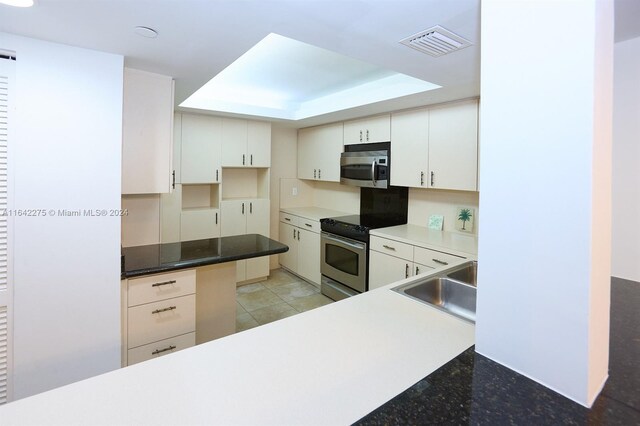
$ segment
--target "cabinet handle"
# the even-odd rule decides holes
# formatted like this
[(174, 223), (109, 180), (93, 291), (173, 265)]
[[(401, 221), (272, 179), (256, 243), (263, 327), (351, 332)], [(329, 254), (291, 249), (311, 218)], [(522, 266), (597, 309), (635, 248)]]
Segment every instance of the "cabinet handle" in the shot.
[(419, 268), (420, 267), (416, 266), (415, 273), (415, 275), (418, 275), (419, 273)]
[(156, 314), (173, 310), (177, 309), (177, 307), (175, 306), (171, 306), (166, 308), (161, 309), (157, 309), (153, 311), (152, 310), (152, 314)]
[(218, 224), (218, 214), (216, 211), (215, 218), (215, 224)]
[(250, 202), (250, 206), (249, 213), (252, 214), (252, 202)]
[(421, 172), (420, 181), (420, 186), (424, 186), (424, 172)]
[(175, 189), (175, 170), (173, 170), (172, 173), (172, 189)]
[(242, 165), (245, 165), (245, 154), (243, 154), (242, 159)]
[(216, 182), (220, 181), (219, 180), (219, 171), (220, 170), (216, 169)]
[(318, 169), (318, 179), (321, 179), (321, 169)]
[(177, 346), (171, 345), (170, 346), (162, 349), (153, 350), (152, 355), (156, 355), (167, 351), (170, 351), (177, 348), (175, 347)]
[(293, 229), (293, 235), (294, 241), (296, 238), (296, 231), (297, 230)]
[(396, 251), (396, 248), (392, 247), (393, 246), (383, 245), (384, 248), (394, 251)]
[(253, 165), (253, 156), (251, 153), (250, 158), (250, 165)]
[(314, 169), (314, 179), (316, 179), (316, 169)]
[(245, 210), (245, 204), (243, 201), (242, 206), (242, 213), (244, 216)]
[(367, 128), (366, 133), (366, 140), (368, 143), (369, 139), (369, 131)]
[(448, 265), (448, 262), (442, 261), (438, 259), (433, 258), (432, 260), (437, 263), (443, 265)]
[(152, 284), (152, 287), (158, 287), (166, 285), (175, 284), (176, 282), (176, 280), (169, 280), (171, 281), (160, 282)]
[(289, 218), (285, 218), (286, 221), (290, 222), (292, 220)]
[(305, 226), (312, 228), (313, 226), (311, 224), (305, 223)]
[(434, 173), (432, 170), (431, 174), (430, 179), (431, 186), (434, 186)]
[(361, 143), (363, 140), (363, 134), (362, 130), (360, 130), (359, 135), (360, 136), (359, 139)]
[(405, 278), (408, 278), (409, 276), (409, 265), (407, 264), (405, 264)]

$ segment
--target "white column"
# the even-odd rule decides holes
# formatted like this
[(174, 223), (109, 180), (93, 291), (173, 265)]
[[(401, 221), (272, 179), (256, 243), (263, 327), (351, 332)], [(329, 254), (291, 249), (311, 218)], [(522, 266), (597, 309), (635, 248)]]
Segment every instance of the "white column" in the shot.
[(524, 1), (484, 0), (482, 4), (480, 207), (483, 217), (479, 235), (479, 288), (477, 312), (476, 351), (527, 376), (586, 406), (590, 406), (607, 378), (608, 355), (611, 213), (610, 209), (613, 17), (613, 2), (590, 0), (568, 1)]

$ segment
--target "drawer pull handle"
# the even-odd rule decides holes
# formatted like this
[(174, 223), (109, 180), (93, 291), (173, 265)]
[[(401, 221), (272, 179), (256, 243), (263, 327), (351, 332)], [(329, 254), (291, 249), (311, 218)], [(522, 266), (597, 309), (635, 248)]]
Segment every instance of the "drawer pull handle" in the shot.
[(383, 245), (383, 247), (389, 250), (395, 251), (396, 249), (396, 248), (391, 246), (385, 245)]
[(432, 260), (437, 263), (443, 265), (448, 265), (448, 262), (443, 261), (433, 258)]
[(158, 287), (166, 285), (175, 284), (176, 282), (176, 280), (171, 280), (169, 281), (161, 282), (152, 284), (152, 287)]
[(174, 310), (178, 307), (175, 306), (171, 306), (166, 308), (161, 309), (157, 309), (153, 311), (152, 310), (152, 314), (155, 314), (169, 311)]
[(313, 226), (311, 224), (305, 223), (305, 226), (312, 228)]
[(290, 222), (292, 220), (289, 218), (285, 218), (285, 220)]
[(152, 354), (153, 355), (157, 355), (164, 352), (174, 350), (172, 349), (176, 349), (176, 346), (172, 345), (170, 345), (170, 346), (163, 349), (158, 349), (153, 351)]

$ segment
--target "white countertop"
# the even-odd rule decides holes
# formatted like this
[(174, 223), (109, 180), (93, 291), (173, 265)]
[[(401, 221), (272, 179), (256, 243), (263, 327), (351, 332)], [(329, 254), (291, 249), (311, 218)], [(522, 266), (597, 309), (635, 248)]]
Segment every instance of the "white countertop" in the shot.
[(477, 236), (470, 234), (468, 235), (459, 233), (431, 230), (425, 227), (408, 224), (390, 227), (377, 229), (370, 231), (370, 235), (373, 235), (427, 248), (437, 250), (443, 250), (449, 253), (455, 254), (459, 254), (465, 257), (471, 257), (475, 258), (477, 254)]
[(414, 384), (474, 344), (474, 325), (394, 292), (389, 289), (415, 277), (361, 295), (156, 359), (118, 370), (11, 403), (0, 407), (0, 424), (76, 424), (80, 425), (93, 424), (252, 424), (351, 424)]
[(300, 207), (282, 208), (281, 206), (280, 211), (299, 216), (312, 220), (318, 221), (323, 218), (335, 217), (351, 215), (354, 213), (350, 213), (339, 211), (333, 210), (317, 207)]

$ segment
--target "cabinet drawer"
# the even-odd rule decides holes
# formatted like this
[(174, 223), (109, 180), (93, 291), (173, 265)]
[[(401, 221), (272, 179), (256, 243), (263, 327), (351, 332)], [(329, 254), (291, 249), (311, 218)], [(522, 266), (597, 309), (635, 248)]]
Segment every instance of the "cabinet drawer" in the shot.
[(131, 365), (178, 351), (190, 347), (195, 346), (195, 332), (191, 332), (183, 335), (177, 336), (128, 350), (128, 365)]
[(137, 306), (128, 309), (128, 349), (195, 331), (195, 294), (189, 295)]
[(445, 266), (461, 260), (466, 258), (458, 256), (434, 250), (432, 250), (420, 247), (415, 247), (414, 256), (414, 261), (417, 263), (434, 268)]
[(298, 220), (298, 224), (297, 226), (303, 229), (308, 230), (315, 233), (320, 233), (320, 225), (319, 221), (316, 221), (307, 219), (300, 217)]
[(280, 212), (280, 222), (282, 222), (293, 225), (294, 226), (298, 226), (298, 223), (300, 218), (294, 215), (288, 214), (290, 213)]
[(370, 248), (373, 250), (411, 261), (413, 261), (413, 247), (412, 245), (374, 236), (370, 236)]
[(195, 269), (182, 271), (148, 276), (128, 280), (128, 307), (159, 301), (170, 298), (182, 296), (195, 293), (196, 283), (196, 274)]

